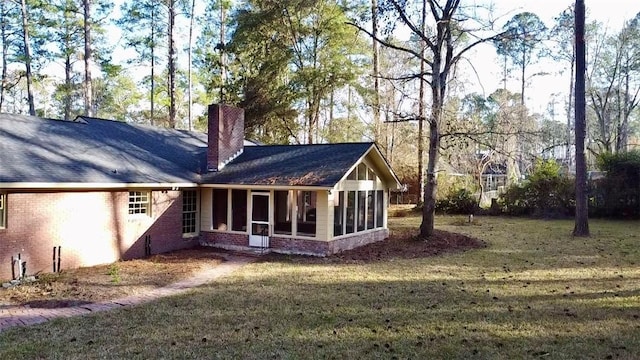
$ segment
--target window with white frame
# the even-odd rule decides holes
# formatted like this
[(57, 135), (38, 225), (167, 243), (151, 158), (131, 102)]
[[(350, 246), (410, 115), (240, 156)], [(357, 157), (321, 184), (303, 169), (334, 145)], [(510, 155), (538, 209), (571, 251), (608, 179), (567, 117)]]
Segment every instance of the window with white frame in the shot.
[(182, 193), (182, 234), (193, 234), (197, 232), (197, 194), (196, 190), (184, 190)]
[(0, 193), (0, 228), (5, 228), (6, 226), (6, 194), (2, 193)]
[(129, 215), (150, 215), (150, 191), (130, 191), (129, 193), (128, 210)]

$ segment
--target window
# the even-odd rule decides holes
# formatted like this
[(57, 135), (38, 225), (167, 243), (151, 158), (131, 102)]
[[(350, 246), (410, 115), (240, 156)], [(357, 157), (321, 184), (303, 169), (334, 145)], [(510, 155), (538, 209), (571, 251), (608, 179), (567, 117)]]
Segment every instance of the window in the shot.
[(384, 225), (384, 211), (386, 207), (384, 203), (384, 193), (382, 190), (378, 190), (377, 192), (376, 190), (376, 227), (381, 229)]
[(374, 227), (375, 213), (375, 208), (374, 204), (375, 200), (374, 198), (375, 192), (373, 191), (368, 191), (367, 194), (367, 208), (366, 213), (367, 211), (366, 228), (369, 229), (373, 229)]
[(370, 180), (374, 181), (376, 180), (376, 176), (374, 171), (373, 170), (369, 168), (368, 171), (367, 179)]
[(355, 220), (356, 198), (356, 191), (348, 191), (347, 194), (346, 220), (346, 230), (345, 228), (347, 234), (354, 233), (355, 231)]
[(5, 228), (6, 226), (6, 194), (2, 193), (0, 193), (0, 228)]
[(131, 215), (135, 215), (139, 214), (146, 215), (150, 215), (150, 195), (149, 191), (129, 191), (128, 213)]
[(358, 191), (357, 204), (357, 231), (361, 231), (365, 230), (365, 222), (366, 200), (366, 191)]
[(316, 193), (311, 191), (297, 191), (297, 235), (306, 236), (316, 236)]
[(358, 172), (357, 174), (358, 180), (366, 180), (367, 174), (367, 167), (364, 163), (360, 163), (357, 168)]
[(247, 190), (238, 189), (234, 189), (232, 192), (232, 231), (247, 231)]
[(293, 198), (293, 191), (274, 191), (274, 203), (275, 207), (274, 211), (275, 220), (274, 229), (274, 233), (279, 234), (292, 235), (292, 220)]
[(355, 169), (351, 171), (347, 177), (347, 180), (357, 180), (357, 169)]
[(213, 200), (212, 204), (213, 220), (213, 229), (218, 230), (224, 231), (228, 230), (227, 226), (228, 206), (228, 189), (213, 189)]
[(197, 216), (197, 192), (194, 190), (184, 190), (182, 193), (182, 234), (193, 234), (197, 232), (197, 226), (196, 222)]
[(338, 236), (343, 235), (344, 231), (343, 227), (344, 221), (344, 192), (341, 191), (336, 194), (337, 198), (334, 201), (334, 236)]

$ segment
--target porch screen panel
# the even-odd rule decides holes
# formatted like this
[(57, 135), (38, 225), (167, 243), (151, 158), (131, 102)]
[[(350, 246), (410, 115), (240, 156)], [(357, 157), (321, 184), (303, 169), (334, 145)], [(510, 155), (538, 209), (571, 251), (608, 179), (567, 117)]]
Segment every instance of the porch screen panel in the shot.
[(374, 228), (375, 220), (375, 192), (373, 191), (367, 191), (367, 207), (366, 214), (367, 212), (366, 227), (368, 229), (372, 229)]
[(355, 232), (355, 228), (356, 200), (356, 191), (348, 191), (347, 194), (346, 215), (346, 219), (345, 230), (346, 234), (350, 234)]
[(361, 231), (365, 230), (365, 222), (366, 200), (366, 191), (358, 191), (357, 204), (357, 231)]
[(293, 191), (274, 191), (275, 218), (274, 233), (278, 234), (291, 235), (292, 233), (292, 220), (293, 198)]
[(344, 224), (345, 202), (344, 193), (345, 192), (341, 191), (336, 194), (337, 195), (335, 200), (334, 198), (334, 236), (339, 236), (344, 234)]
[(378, 190), (377, 192), (376, 190), (376, 228), (380, 228), (384, 226), (384, 212), (386, 208), (385, 204), (384, 203), (384, 193), (382, 190)]
[(216, 230), (227, 231), (228, 229), (227, 223), (228, 213), (228, 189), (213, 189), (212, 215), (213, 223), (213, 229)]
[(306, 236), (316, 236), (316, 193), (312, 191), (297, 191), (297, 235)]
[(247, 219), (247, 191), (245, 190), (234, 189), (232, 192), (232, 231), (246, 231)]

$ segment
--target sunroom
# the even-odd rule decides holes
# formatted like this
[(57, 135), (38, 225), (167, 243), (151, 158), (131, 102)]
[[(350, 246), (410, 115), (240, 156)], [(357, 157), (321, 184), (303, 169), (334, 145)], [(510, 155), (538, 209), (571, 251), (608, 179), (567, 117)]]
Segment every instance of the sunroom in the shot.
[(334, 144), (246, 147), (243, 153), (219, 171), (207, 175), (202, 184), (201, 201), (201, 242), (206, 245), (236, 250), (258, 249), (284, 253), (327, 255), (386, 238), (388, 234), (387, 223), (387, 207), (389, 190), (399, 187), (397, 178), (375, 145), (370, 143), (350, 143), (346, 144)]

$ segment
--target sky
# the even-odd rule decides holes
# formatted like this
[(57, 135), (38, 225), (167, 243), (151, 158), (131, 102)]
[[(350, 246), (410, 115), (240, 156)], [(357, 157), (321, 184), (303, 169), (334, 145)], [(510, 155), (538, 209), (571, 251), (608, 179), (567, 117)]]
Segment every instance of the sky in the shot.
[[(569, 83), (569, 73), (557, 74), (562, 69), (549, 61), (538, 65), (538, 69), (532, 69), (531, 73), (538, 70), (543, 70), (551, 75), (535, 77), (532, 79), (525, 92), (529, 108), (535, 112), (542, 113), (546, 111), (552, 98), (558, 98), (555, 108), (556, 119), (560, 121), (564, 118), (564, 102), (568, 93)], [(503, 23), (509, 20), (513, 15), (525, 11), (535, 13), (549, 27), (553, 26), (555, 17), (574, 3), (574, 0), (497, 0), (489, 1), (477, 0), (478, 3), (493, 3), (495, 7), (495, 15), (500, 16)], [(640, 12), (640, 0), (584, 0), (587, 8), (587, 22), (596, 20), (602, 23), (611, 31), (618, 30), (622, 27), (625, 21), (630, 19)], [(491, 46), (486, 46), (481, 48), (472, 56), (476, 70), (480, 79), (470, 86), (470, 90), (489, 95), (495, 90), (502, 87), (502, 72), (495, 54), (495, 49)], [(519, 78), (515, 78), (507, 85), (510, 90), (519, 92)]]

